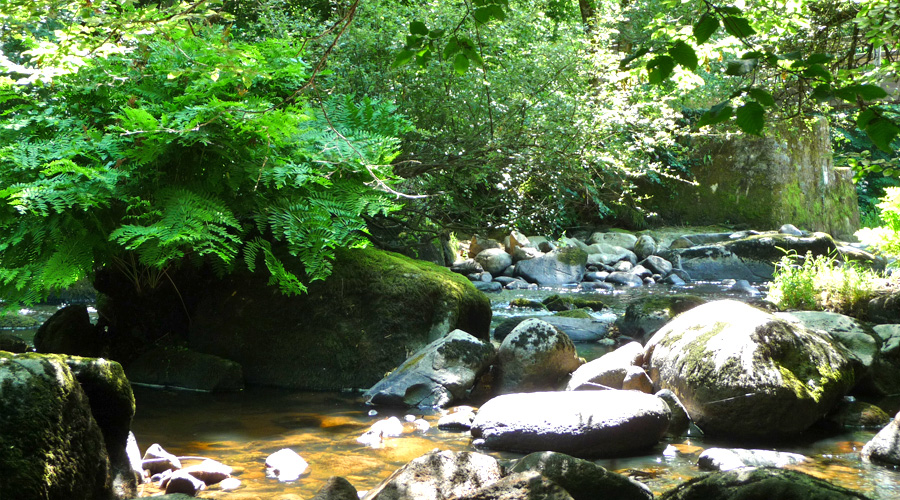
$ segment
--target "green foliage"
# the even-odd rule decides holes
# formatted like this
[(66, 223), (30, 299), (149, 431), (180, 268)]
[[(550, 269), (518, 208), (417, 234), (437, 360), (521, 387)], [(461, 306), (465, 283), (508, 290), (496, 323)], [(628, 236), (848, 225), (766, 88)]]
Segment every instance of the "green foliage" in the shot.
[[(129, 16), (146, 16), (143, 23), (129, 26), (114, 23), (125, 35), (122, 44), (100, 56), (81, 55), (76, 67), (56, 71), (68, 56), (59, 33), (50, 42), (59, 57), (43, 59), (28, 51), (19, 53), (20, 63), (5, 66), (9, 78), (0, 87), (0, 171), (0, 296), (6, 300), (31, 302), (89, 275), (100, 266), (118, 266), (139, 288), (158, 285), (168, 268), (186, 263), (207, 264), (225, 274), (241, 263), (254, 270), (261, 260), (282, 292), (302, 293), (307, 282), (328, 276), (335, 248), (365, 245), (365, 218), (397, 210), (391, 161), (398, 155), (399, 137), (411, 130), (409, 122), (389, 102), (338, 94), (318, 102), (301, 93), (310, 80), (312, 71), (295, 39), (271, 37), (244, 40), (226, 27), (203, 21), (174, 6), (171, 10), (135, 9)], [(79, 33), (80, 9), (59, 16), (64, 27)], [(284, 251), (296, 257), (300, 267), (283, 264)], [(195, 10), (216, 5), (199, 2)], [(40, 78), (19, 78), (25, 71)], [(25, 18), (23, 32), (35, 20)], [(45, 43), (36, 36), (30, 45)], [(53, 83), (48, 93), (42, 83)]]
[(864, 243), (871, 245), (876, 249), (884, 253), (892, 255), (900, 255), (900, 187), (889, 187), (885, 190), (885, 196), (877, 206), (879, 210), (879, 217), (882, 222), (881, 226), (870, 228), (864, 228), (857, 232), (856, 236)]
[(786, 254), (777, 264), (767, 299), (785, 309), (811, 310), (832, 309), (841, 310), (850, 307), (873, 294), (878, 277), (874, 272), (850, 263), (840, 262), (837, 258), (820, 255), (813, 257), (811, 253), (799, 257), (795, 252)]

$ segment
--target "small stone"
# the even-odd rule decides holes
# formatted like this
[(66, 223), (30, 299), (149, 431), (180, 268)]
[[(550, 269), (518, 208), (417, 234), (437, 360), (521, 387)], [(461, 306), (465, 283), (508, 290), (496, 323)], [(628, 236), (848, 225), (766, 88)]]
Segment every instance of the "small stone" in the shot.
[(142, 462), (142, 469), (148, 471), (152, 475), (160, 473), (166, 470), (175, 470), (183, 468), (181, 463), (177, 457), (163, 449), (161, 445), (155, 443), (148, 448), (145, 453)]
[(803, 236), (803, 232), (793, 225), (791, 224), (783, 224), (779, 229), (779, 233), (786, 234), (794, 236)]
[(302, 475), (307, 472), (309, 465), (303, 458), (291, 449), (285, 448), (270, 455), (265, 461), (267, 477), (273, 477), (283, 482), (296, 481)]
[(240, 480), (234, 477), (230, 477), (223, 480), (219, 483), (219, 488), (224, 491), (233, 491), (241, 487), (242, 484)]
[(199, 492), (204, 490), (206, 486), (203, 481), (196, 478), (187, 472), (182, 470), (174, 472), (168, 480), (165, 486), (165, 492), (167, 495), (179, 493), (194, 497)]

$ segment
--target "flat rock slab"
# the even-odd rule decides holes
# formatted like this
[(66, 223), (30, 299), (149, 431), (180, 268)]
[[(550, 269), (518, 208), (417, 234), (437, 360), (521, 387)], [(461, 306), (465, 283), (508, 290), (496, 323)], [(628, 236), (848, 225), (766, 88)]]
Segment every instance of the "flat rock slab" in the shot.
[(482, 438), (487, 448), (521, 452), (556, 451), (582, 457), (619, 456), (637, 452), (654, 446), (667, 430), (671, 413), (665, 402), (658, 397), (634, 391), (567, 391), (506, 394), (492, 399), (483, 405), (476, 416), (471, 432), (477, 438)]

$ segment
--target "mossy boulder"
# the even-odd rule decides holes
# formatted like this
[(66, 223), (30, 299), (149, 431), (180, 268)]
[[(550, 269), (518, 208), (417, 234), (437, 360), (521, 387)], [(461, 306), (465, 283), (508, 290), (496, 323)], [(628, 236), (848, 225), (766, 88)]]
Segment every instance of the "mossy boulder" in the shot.
[(620, 500), (652, 500), (653, 495), (649, 488), (641, 483), (626, 476), (612, 472), (590, 461), (573, 457), (562, 453), (548, 451), (529, 454), (516, 462), (510, 470), (511, 474), (531, 471), (537, 472), (560, 485), (576, 500), (591, 500), (599, 498), (608, 498)]
[(637, 299), (629, 303), (622, 318), (617, 322), (620, 334), (633, 338), (643, 343), (667, 323), (680, 314), (707, 302), (705, 299), (694, 295), (682, 294), (674, 295), (651, 295)]
[(574, 344), (566, 334), (551, 324), (536, 318), (524, 320), (514, 328), (501, 344), (498, 352), (499, 360), (499, 370), (496, 390), (501, 393), (526, 392), (557, 389), (566, 377), (583, 363), (577, 356)]
[(371, 249), (338, 249), (332, 275), (327, 280), (311, 283), (307, 295), (287, 297), (269, 285), (265, 275), (235, 274), (221, 281), (210, 281), (192, 316), (188, 347), (234, 361), (242, 365), (246, 383), (315, 390), (370, 387), (405, 360), (412, 353), (455, 329), (460, 329), (481, 339), (488, 339), (491, 313), (489, 300), (464, 277), (439, 266), (393, 253)]
[(110, 466), (101, 430), (93, 416), (87, 396), (66, 363), (58, 357), (35, 354), (18, 354), (0, 353), (0, 479), (0, 498), (44, 499), (49, 500), (91, 500), (112, 498)]
[(548, 310), (558, 312), (586, 308), (598, 312), (603, 310), (607, 307), (603, 301), (598, 297), (576, 297), (565, 295), (553, 295), (543, 300), (542, 303)]
[(694, 422), (708, 435), (743, 441), (767, 440), (796, 437), (831, 410), (854, 384), (854, 371), (845, 349), (824, 332), (812, 331), (780, 319), (769, 313), (734, 300), (721, 300), (698, 306), (680, 315), (657, 332), (645, 346), (644, 367), (658, 389), (670, 389), (683, 402)]
[(864, 500), (870, 497), (845, 488), (831, 484), (824, 480), (797, 471), (767, 467), (761, 468), (745, 467), (729, 471), (712, 473), (692, 479), (663, 494), (659, 500), (728, 500), (751, 499), (806, 500), (812, 499), (829, 500)]

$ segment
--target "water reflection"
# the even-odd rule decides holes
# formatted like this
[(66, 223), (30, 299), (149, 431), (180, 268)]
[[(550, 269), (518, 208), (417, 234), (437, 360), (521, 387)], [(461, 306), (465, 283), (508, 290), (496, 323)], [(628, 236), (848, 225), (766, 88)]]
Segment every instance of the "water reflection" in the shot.
[[(232, 493), (218, 491), (214, 488), (201, 494), (205, 498), (283, 498), (290, 494), (305, 498), (313, 496), (327, 478), (333, 475), (344, 476), (360, 490), (370, 489), (407, 462), (434, 449), (473, 450), (468, 433), (440, 431), (436, 426), (439, 412), (410, 412), (432, 424), (427, 431), (416, 430), (409, 422), (402, 437), (386, 438), (381, 447), (373, 448), (358, 444), (355, 440), (375, 422), (390, 416), (404, 417), (406, 412), (381, 410), (373, 416), (357, 394), (299, 393), (270, 389), (252, 389), (239, 393), (214, 395), (142, 388), (135, 388), (138, 410), (133, 427), (142, 449), (157, 441), (178, 456), (208, 456), (234, 467), (243, 487)], [(806, 442), (787, 446), (779, 450), (805, 454), (813, 458), (812, 462), (792, 467), (882, 500), (900, 498), (900, 471), (863, 464), (858, 460), (858, 450), (875, 432), (862, 430), (832, 436), (811, 436)], [(702, 473), (696, 467), (696, 460), (703, 449), (723, 444), (694, 437), (665, 441), (642, 456), (597, 460), (599, 465), (633, 477), (649, 485), (656, 494)], [(267, 456), (282, 448), (292, 448), (310, 464), (310, 473), (293, 483), (281, 483), (265, 476), (264, 463)], [(518, 459), (521, 454), (486, 451), (499, 459)], [(142, 496), (159, 493), (155, 487), (143, 486)]]

